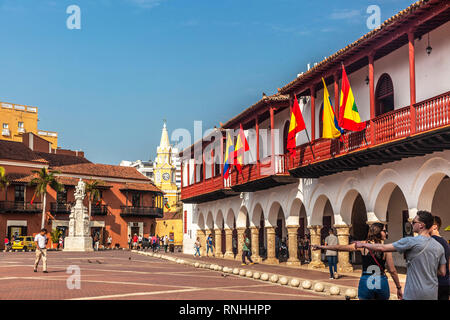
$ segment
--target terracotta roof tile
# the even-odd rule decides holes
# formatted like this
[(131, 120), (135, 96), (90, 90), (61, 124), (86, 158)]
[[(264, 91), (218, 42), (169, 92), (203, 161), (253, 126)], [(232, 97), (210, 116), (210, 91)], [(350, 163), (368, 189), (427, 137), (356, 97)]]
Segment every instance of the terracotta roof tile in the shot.
[(43, 164), (47, 164), (47, 161), (20, 142), (16, 142), (3, 140), (0, 140), (0, 159), (4, 159), (20, 161), (25, 161), (38, 162)]
[(52, 167), (69, 165), (76, 164), (87, 163), (91, 163), (90, 161), (83, 157), (63, 154), (57, 154), (41, 152), (36, 152), (35, 150), (35, 154), (49, 162), (49, 165)]
[(112, 165), (101, 164), (87, 163), (82, 163), (80, 164), (76, 164), (60, 166), (56, 166), (51, 169), (59, 171), (62, 173), (71, 174), (90, 175), (88, 176), (107, 177), (118, 178), (139, 180), (151, 182), (152, 181), (140, 173), (133, 167), (128, 167)]
[(127, 183), (122, 187), (119, 189), (122, 191), (128, 190), (143, 191), (158, 192), (162, 192), (161, 190), (151, 183)]

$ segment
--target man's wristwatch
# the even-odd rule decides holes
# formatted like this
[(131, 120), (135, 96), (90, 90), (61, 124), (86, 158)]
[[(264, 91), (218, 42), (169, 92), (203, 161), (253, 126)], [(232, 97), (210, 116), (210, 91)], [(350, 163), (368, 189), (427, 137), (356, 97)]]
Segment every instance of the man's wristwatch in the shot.
[(403, 288), (400, 286), (396, 288), (398, 289), (398, 290)]

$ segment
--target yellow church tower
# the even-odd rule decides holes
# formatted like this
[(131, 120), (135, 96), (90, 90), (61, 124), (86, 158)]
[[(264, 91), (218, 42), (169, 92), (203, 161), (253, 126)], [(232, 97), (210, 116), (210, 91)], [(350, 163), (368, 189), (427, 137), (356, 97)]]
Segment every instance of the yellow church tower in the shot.
[(172, 160), (172, 146), (170, 145), (168, 133), (166, 125), (166, 121), (164, 121), (160, 143), (157, 149), (157, 155), (154, 164), (154, 184), (164, 192), (164, 219), (157, 219), (156, 234), (161, 237), (167, 235), (172, 240), (168, 244), (173, 244), (177, 247), (182, 246), (183, 233), (182, 226), (182, 217), (177, 217), (177, 206), (179, 191), (176, 182), (176, 165)]

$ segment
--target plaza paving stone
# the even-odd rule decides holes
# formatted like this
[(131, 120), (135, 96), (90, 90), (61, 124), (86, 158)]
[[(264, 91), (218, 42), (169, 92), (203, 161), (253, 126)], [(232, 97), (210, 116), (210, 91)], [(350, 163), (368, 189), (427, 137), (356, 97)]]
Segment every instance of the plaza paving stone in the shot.
[[(43, 273), (41, 263), (37, 273), (33, 272), (34, 252), (0, 252), (0, 300), (57, 300), (70, 299), (93, 300), (251, 300), (316, 300), (345, 299), (341, 296), (333, 297), (328, 295), (315, 293), (310, 290), (303, 290), (230, 275), (224, 277), (221, 272), (196, 268), (161, 259), (150, 257), (127, 251), (115, 250), (86, 253), (48, 252), (48, 274)], [(69, 290), (67, 286), (67, 280), (71, 275), (66, 272), (69, 266), (79, 266), (81, 274), (81, 288)], [(254, 268), (265, 268), (270, 266), (258, 265)]]

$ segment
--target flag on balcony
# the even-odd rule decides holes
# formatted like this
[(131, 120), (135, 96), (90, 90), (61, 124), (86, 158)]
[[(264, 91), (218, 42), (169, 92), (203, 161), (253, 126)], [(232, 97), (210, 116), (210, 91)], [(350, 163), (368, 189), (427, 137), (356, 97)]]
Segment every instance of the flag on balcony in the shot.
[(241, 123), (240, 126), (239, 135), (238, 135), (234, 153), (234, 162), (236, 167), (240, 174), (242, 174), (243, 158), (245, 152), (249, 150), (249, 146)]
[(35, 192), (30, 202), (31, 206), (32, 205), (35, 199), (36, 195), (36, 194)]
[(294, 102), (290, 119), (289, 129), (288, 133), (287, 144), (287, 149), (292, 157), (296, 156), (295, 155), (296, 143), (296, 134), (306, 129), (305, 123), (298, 103), (297, 97), (295, 96)]
[(225, 154), (224, 162), (223, 175), (224, 179), (228, 179), (229, 174), (231, 169), (231, 165), (233, 164), (234, 156), (234, 147), (233, 140), (230, 134), (230, 130), (227, 130), (227, 138)]
[(339, 126), (344, 129), (352, 131), (361, 131), (366, 127), (366, 123), (361, 121), (358, 110), (347, 75), (343, 65), (342, 80), (342, 84), (340, 100), (339, 122)]
[(322, 138), (331, 139), (337, 138), (341, 136), (341, 133), (343, 133), (343, 129), (339, 126), (338, 121), (333, 111), (332, 102), (327, 89), (324, 79), (322, 78), (324, 89), (323, 113), (323, 133)]

